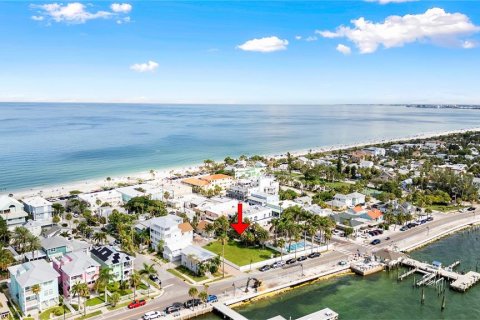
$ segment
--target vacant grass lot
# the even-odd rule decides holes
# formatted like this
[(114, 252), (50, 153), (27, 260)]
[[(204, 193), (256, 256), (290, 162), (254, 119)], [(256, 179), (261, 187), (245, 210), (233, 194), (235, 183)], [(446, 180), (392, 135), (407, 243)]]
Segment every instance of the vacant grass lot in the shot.
[[(225, 246), (225, 259), (229, 260), (239, 266), (243, 266), (252, 263), (263, 261), (269, 259), (274, 255), (275, 257), (278, 253), (268, 248), (256, 248), (244, 247), (237, 242), (233, 241), (229, 241)], [(222, 244), (216, 241), (204, 246), (205, 250), (206, 249), (221, 256), (222, 254)]]

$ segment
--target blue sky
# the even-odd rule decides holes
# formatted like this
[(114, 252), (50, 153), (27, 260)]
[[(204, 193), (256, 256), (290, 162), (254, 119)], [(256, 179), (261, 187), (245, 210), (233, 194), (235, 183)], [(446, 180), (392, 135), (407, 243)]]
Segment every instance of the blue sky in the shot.
[(0, 2), (0, 101), (87, 101), (110, 102), (210, 103), (283, 103), (287, 104), (360, 103), (480, 103), (480, 7), (476, 1), (428, 1), (373, 0), (363, 1), (213, 2), (116, 1), (62, 2)]

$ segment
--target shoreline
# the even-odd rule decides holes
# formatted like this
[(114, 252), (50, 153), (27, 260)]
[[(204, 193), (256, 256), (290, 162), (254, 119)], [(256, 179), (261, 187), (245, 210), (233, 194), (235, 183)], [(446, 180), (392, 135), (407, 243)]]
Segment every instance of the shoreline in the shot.
[[(135, 182), (135, 180), (141, 180), (145, 182), (155, 182), (159, 183), (163, 180), (175, 174), (184, 174), (190, 171), (198, 171), (203, 164), (199, 163), (193, 164), (167, 167), (163, 168), (152, 168), (156, 175), (152, 175), (149, 171), (140, 171), (113, 176), (111, 176), (111, 181), (106, 181), (107, 175), (103, 178), (88, 178), (84, 180), (70, 181), (57, 184), (12, 190), (4, 193), (13, 194), (21, 199), (32, 196), (39, 195), (48, 198), (52, 198), (69, 195), (69, 191), (76, 190), (84, 192), (91, 192), (100, 190), (108, 184), (129, 183)], [(376, 139), (348, 144), (340, 144), (324, 146), (317, 146), (312, 148), (281, 152), (263, 155), (263, 157), (277, 159), (285, 157), (288, 152), (295, 157), (306, 155), (309, 153), (319, 153), (336, 151), (388, 143), (405, 142), (420, 139), (427, 139), (455, 134), (459, 134), (469, 132), (480, 132), (480, 127), (435, 132), (429, 132), (395, 138), (385, 139)]]
[[(296, 280), (286, 284), (271, 288), (268, 290), (246, 297), (241, 298), (236, 301), (230, 300), (225, 302), (225, 304), (233, 308), (243, 306), (259, 300), (269, 298), (301, 287), (310, 285), (320, 281), (327, 280), (332, 278), (353, 275), (357, 275), (350, 270), (350, 266), (346, 268), (330, 270), (317, 275), (311, 276), (300, 280)], [(426, 239), (418, 241), (402, 251), (405, 252), (411, 252), (422, 248), (460, 232), (474, 227), (480, 225), (480, 221), (473, 222), (467, 222), (440, 232), (440, 233)]]

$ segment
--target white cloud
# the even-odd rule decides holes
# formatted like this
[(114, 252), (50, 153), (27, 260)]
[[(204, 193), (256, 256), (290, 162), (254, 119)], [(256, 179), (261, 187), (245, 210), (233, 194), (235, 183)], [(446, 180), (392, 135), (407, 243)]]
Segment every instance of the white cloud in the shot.
[(340, 52), (345, 55), (347, 55), (351, 54), (351, 48), (347, 46), (342, 44), (338, 44), (336, 48), (336, 50)]
[(110, 7), (113, 12), (118, 13), (129, 13), (132, 9), (132, 5), (127, 3), (113, 3)]
[(306, 38), (305, 41), (310, 42), (316, 41), (319, 39), (315, 36), (310, 36)]
[(361, 53), (371, 53), (376, 51), (381, 44), (384, 48), (400, 47), (406, 44), (418, 41), (426, 41), (439, 44), (446, 44), (460, 46), (465, 42), (459, 38), (480, 31), (480, 27), (476, 26), (470, 21), (469, 17), (461, 13), (447, 13), (444, 9), (438, 8), (432, 8), (421, 14), (408, 14), (404, 16), (388, 16), (383, 23), (375, 23), (367, 20), (363, 17), (351, 21), (354, 27), (339, 26), (334, 32), (330, 31), (316, 31), (316, 33), (326, 38), (339, 38), (344, 37), (355, 43)]
[(476, 42), (468, 40), (467, 40), (462, 43), (462, 47), (466, 49), (471, 49), (477, 47), (478, 44)]
[(36, 16), (34, 14), (31, 18), (32, 20), (37, 21), (43, 21), (44, 19), (44, 17), (42, 16)]
[(130, 67), (131, 70), (138, 72), (151, 72), (155, 71), (158, 67), (160, 65), (156, 62), (151, 60), (146, 63), (134, 64), (131, 66)]
[(366, 0), (366, 2), (376, 2), (383, 5), (383, 4), (396, 3), (401, 3), (410, 2), (419, 1), (417, 0)]
[(236, 47), (244, 51), (260, 52), (265, 53), (286, 50), (289, 42), (286, 40), (282, 40), (275, 36), (267, 37), (257, 39), (253, 39), (246, 42)]
[(73, 24), (79, 24), (84, 23), (90, 20), (99, 19), (117, 18), (117, 21), (126, 22), (130, 21), (130, 17), (121, 17), (132, 10), (132, 5), (125, 3), (121, 4), (115, 3), (111, 5), (112, 11), (106, 11), (102, 10), (94, 12), (89, 11), (86, 5), (79, 2), (66, 3), (68, 4), (59, 3), (41, 4), (43, 5), (32, 4), (30, 7), (38, 10), (36, 15), (32, 16), (31, 18), (36, 21), (42, 21), (46, 20), (58, 22), (63, 22)]
[(302, 38), (303, 37), (298, 35), (296, 36), (295, 37), (296, 40), (301, 40)]

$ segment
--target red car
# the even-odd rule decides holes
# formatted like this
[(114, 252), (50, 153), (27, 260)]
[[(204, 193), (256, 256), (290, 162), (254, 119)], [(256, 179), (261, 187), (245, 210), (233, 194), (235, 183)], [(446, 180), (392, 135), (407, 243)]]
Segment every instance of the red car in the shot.
[(135, 300), (131, 302), (128, 306), (129, 309), (133, 309), (138, 307), (143, 306), (147, 303), (146, 302), (145, 300)]

